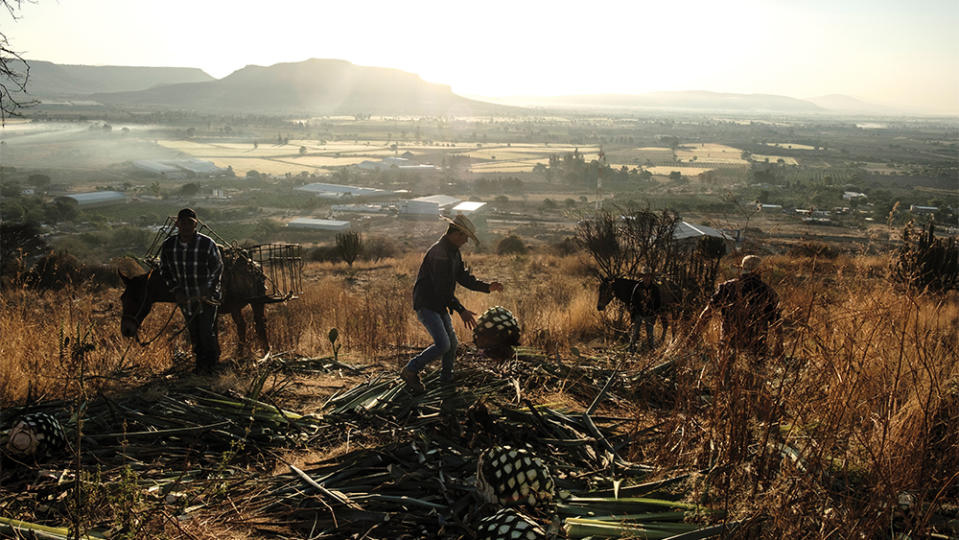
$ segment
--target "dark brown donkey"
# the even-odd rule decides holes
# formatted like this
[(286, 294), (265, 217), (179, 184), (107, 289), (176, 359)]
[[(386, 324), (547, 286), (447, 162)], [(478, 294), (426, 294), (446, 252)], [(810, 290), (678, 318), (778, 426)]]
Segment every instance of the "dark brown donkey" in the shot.
[(615, 298), (621, 301), (629, 313), (632, 326), (628, 348), (629, 353), (635, 351), (640, 329), (640, 325), (648, 322), (651, 333), (657, 318), (662, 322), (663, 330), (662, 340), (665, 341), (670, 319), (676, 316), (679, 296), (674, 285), (666, 281), (657, 282), (660, 292), (661, 307), (654, 313), (648, 314), (640, 313), (639, 306), (643, 305), (646, 299), (637, 297), (638, 294), (645, 294), (645, 289), (638, 287), (640, 281), (623, 278), (608, 277), (601, 280), (598, 291), (597, 309), (602, 312), (610, 302)]
[[(238, 349), (246, 345), (246, 323), (241, 309), (248, 304), (253, 312), (255, 330), (260, 344), (264, 351), (269, 351), (264, 304), (281, 302), (286, 299), (267, 296), (265, 285), (266, 278), (260, 266), (248, 258), (231, 249), (226, 250), (220, 248), (224, 266), (221, 280), (222, 298), (218, 311), (218, 315), (229, 312), (236, 326), (238, 338)], [(134, 277), (120, 275), (126, 287), (121, 296), (122, 307), (121, 326), (121, 334), (127, 338), (136, 337), (141, 323), (150, 312), (154, 303), (170, 303), (175, 301), (173, 292), (167, 288), (160, 275), (159, 271), (154, 269), (147, 273)]]

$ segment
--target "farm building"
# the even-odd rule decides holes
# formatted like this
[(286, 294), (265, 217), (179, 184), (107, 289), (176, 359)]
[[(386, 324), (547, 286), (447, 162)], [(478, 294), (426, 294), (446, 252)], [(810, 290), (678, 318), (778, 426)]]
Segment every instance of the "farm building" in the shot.
[(720, 238), (726, 243), (727, 251), (731, 251), (734, 247), (735, 243), (735, 238), (726, 232), (708, 226), (695, 224), (684, 221), (679, 221), (675, 227), (673, 237), (675, 242), (681, 246), (692, 248), (698, 245), (700, 239), (706, 237)]
[(350, 221), (345, 221), (324, 219), (302, 218), (296, 218), (287, 223), (287, 228), (298, 229), (306, 229), (324, 231), (340, 232), (349, 230), (350, 226)]
[(221, 168), (217, 166), (211, 161), (192, 158), (187, 159), (165, 160), (137, 160), (133, 162), (133, 166), (139, 170), (167, 178), (183, 178), (193, 176), (206, 176), (222, 174), (226, 173), (226, 169)]
[(442, 213), (446, 213), (462, 201), (454, 197), (443, 195), (433, 195), (408, 200), (398, 203), (400, 214), (410, 216), (436, 216)]
[(842, 196), (843, 200), (863, 199), (867, 199), (867, 195), (863, 193), (850, 191), (845, 191)]
[(435, 202), (414, 199), (397, 202), (397, 207), (401, 215), (413, 217), (420, 216), (425, 216), (434, 217), (440, 214), (439, 204)]
[(215, 175), (225, 173), (226, 170), (215, 165), (212, 161), (197, 159), (192, 159), (170, 160), (163, 162), (188, 171), (196, 175)]
[(341, 204), (339, 205), (332, 205), (331, 210), (335, 213), (351, 213), (374, 214), (383, 214), (391, 212), (391, 207), (389, 206), (374, 204)]
[(909, 211), (914, 214), (932, 214), (938, 212), (940, 208), (931, 206), (910, 205)]
[(391, 192), (380, 189), (336, 184), (322, 183), (312, 183), (295, 188), (296, 191), (308, 193), (321, 198), (330, 199), (373, 197), (392, 195)]
[(378, 161), (367, 160), (355, 165), (358, 168), (366, 170), (376, 170), (399, 169), (408, 170), (412, 169), (431, 170), (437, 169), (434, 165), (416, 163), (405, 157), (388, 157)]
[(454, 217), (457, 215), (464, 215), (471, 218), (476, 216), (485, 215), (487, 211), (487, 203), (483, 202), (469, 201), (462, 201), (450, 210), (450, 217)]
[(139, 170), (167, 178), (182, 178), (186, 176), (186, 171), (159, 161), (151, 160), (137, 160), (133, 162), (133, 166)]
[(758, 206), (758, 210), (765, 212), (779, 212), (783, 211), (783, 206), (778, 204), (764, 204), (760, 203)]
[(104, 206), (126, 202), (128, 197), (123, 193), (116, 191), (101, 191), (97, 192), (81, 193), (65, 195), (63, 198), (75, 201), (80, 207), (85, 208)]

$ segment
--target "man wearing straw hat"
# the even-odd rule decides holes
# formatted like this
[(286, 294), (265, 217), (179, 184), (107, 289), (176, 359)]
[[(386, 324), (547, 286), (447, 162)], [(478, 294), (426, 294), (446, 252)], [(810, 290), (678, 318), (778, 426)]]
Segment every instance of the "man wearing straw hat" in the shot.
[(218, 247), (210, 237), (197, 232), (197, 214), (193, 209), (185, 208), (178, 212), (176, 223), (178, 234), (166, 239), (161, 246), (159, 271), (167, 287), (172, 291), (185, 319), (196, 360), (196, 373), (203, 375), (212, 374), (219, 360), (220, 350), (216, 326), (217, 306), (221, 298), (220, 283), (223, 266)]
[(492, 291), (503, 291), (503, 285), (498, 282), (487, 283), (479, 280), (472, 275), (463, 263), (460, 248), (470, 239), (479, 244), (474, 225), (464, 215), (457, 215), (455, 219), (443, 218), (448, 224), (447, 232), (427, 252), (420, 266), (413, 292), (413, 307), (418, 318), (433, 339), (433, 343), (410, 361), (400, 372), (400, 376), (412, 392), (421, 393), (426, 391), (418, 373), (429, 363), (442, 356), (441, 382), (447, 383), (452, 382), (457, 340), (450, 315), (453, 311), (457, 312), (468, 329), (475, 327), (475, 313), (465, 308), (454, 295), (457, 282), (470, 290), (488, 293)]
[(760, 362), (768, 352), (766, 341), (768, 332), (771, 327), (775, 330), (777, 339), (775, 353), (781, 353), (782, 339), (780, 321), (779, 299), (775, 291), (760, 278), (761, 257), (749, 254), (742, 259), (739, 277), (722, 283), (700, 315), (691, 332), (692, 336), (696, 336), (714, 312), (719, 309), (722, 319), (721, 333), (723, 342), (736, 352), (744, 352), (753, 357), (754, 362)]

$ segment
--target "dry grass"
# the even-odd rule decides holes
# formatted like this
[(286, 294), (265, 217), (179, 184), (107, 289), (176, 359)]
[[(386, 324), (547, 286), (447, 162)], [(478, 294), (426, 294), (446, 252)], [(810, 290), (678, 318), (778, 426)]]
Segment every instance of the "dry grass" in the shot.
[[(942, 297), (916, 295), (888, 280), (889, 259), (843, 255), (830, 259), (777, 256), (766, 258), (764, 276), (780, 293), (786, 317), (786, 355), (768, 362), (760, 391), (744, 360), (737, 360), (725, 379), (714, 360), (725, 356), (716, 343), (715, 323), (700, 344), (674, 352), (673, 404), (646, 405), (648, 396), (634, 396), (642, 425), (664, 422), (660, 428), (637, 439), (631, 456), (664, 468), (702, 471), (698, 496), (745, 519), (766, 516), (750, 530), (763, 537), (880, 537), (895, 519), (897, 530), (930, 531), (930, 508), (959, 496), (955, 474), (959, 467), (959, 361), (959, 299), (955, 293)], [(109, 386), (111, 376), (150, 375), (172, 367), (174, 348), (187, 348), (182, 337), (168, 344), (163, 337), (148, 348), (131, 347), (119, 337), (118, 291), (39, 293), (22, 290), (4, 290), (0, 318), (0, 404), (21, 403), (29, 393), (53, 398), (70, 396), (73, 364), (60, 350), (64, 337), (87, 333), (94, 348), (86, 357), (94, 385)], [(306, 290), (300, 299), (266, 309), (273, 349), (317, 357), (331, 354), (327, 331), (338, 327), (345, 354), (358, 363), (388, 357), (397, 364), (430, 341), (411, 310), (410, 296), (421, 254), (413, 253), (397, 259), (358, 264), (351, 270), (329, 263), (308, 265)], [(506, 290), (490, 295), (461, 291), (459, 296), (466, 306), (478, 313), (495, 304), (509, 308), (524, 326), (524, 343), (561, 355), (609, 340), (608, 323), (595, 309), (595, 284), (578, 258), (541, 255), (507, 257), (473, 254), (466, 256), (477, 277), (504, 282)], [(151, 337), (159, 331), (171, 308), (164, 306), (149, 317), (143, 335)], [(225, 322), (221, 332), (223, 349), (231, 358), (235, 342), (231, 323)], [(917, 500), (913, 511), (898, 512), (897, 500), (905, 492)], [(783, 459), (777, 445), (784, 442), (795, 451), (796, 460)], [(462, 342), (472, 341), (457, 316), (453, 318)], [(634, 368), (650, 364), (655, 356), (636, 356)], [(559, 394), (548, 396), (552, 401), (576, 403)]]

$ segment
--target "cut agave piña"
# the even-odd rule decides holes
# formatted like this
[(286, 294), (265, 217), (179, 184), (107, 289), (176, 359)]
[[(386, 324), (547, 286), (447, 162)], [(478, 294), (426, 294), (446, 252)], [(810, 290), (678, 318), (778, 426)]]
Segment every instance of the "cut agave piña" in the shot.
[(545, 531), (539, 525), (529, 518), (513, 509), (503, 508), (495, 514), (480, 521), (477, 539), (482, 540), (538, 540), (547, 538)]
[(476, 346), (482, 349), (512, 347), (519, 344), (520, 332), (519, 323), (510, 311), (501, 306), (495, 306), (482, 313), (473, 330), (473, 339)]
[(532, 507), (543, 505), (553, 501), (554, 483), (547, 467), (540, 459), (524, 449), (507, 446), (495, 446), (483, 452), (478, 460), (477, 473), (477, 488), (482, 498), (487, 502), (506, 506), (517, 505), (528, 505)]
[(6, 435), (5, 447), (10, 453), (20, 457), (37, 456), (44, 456), (49, 455), (65, 447), (66, 440), (62, 426), (56, 418), (46, 413), (39, 412), (25, 415), (18, 420)]

